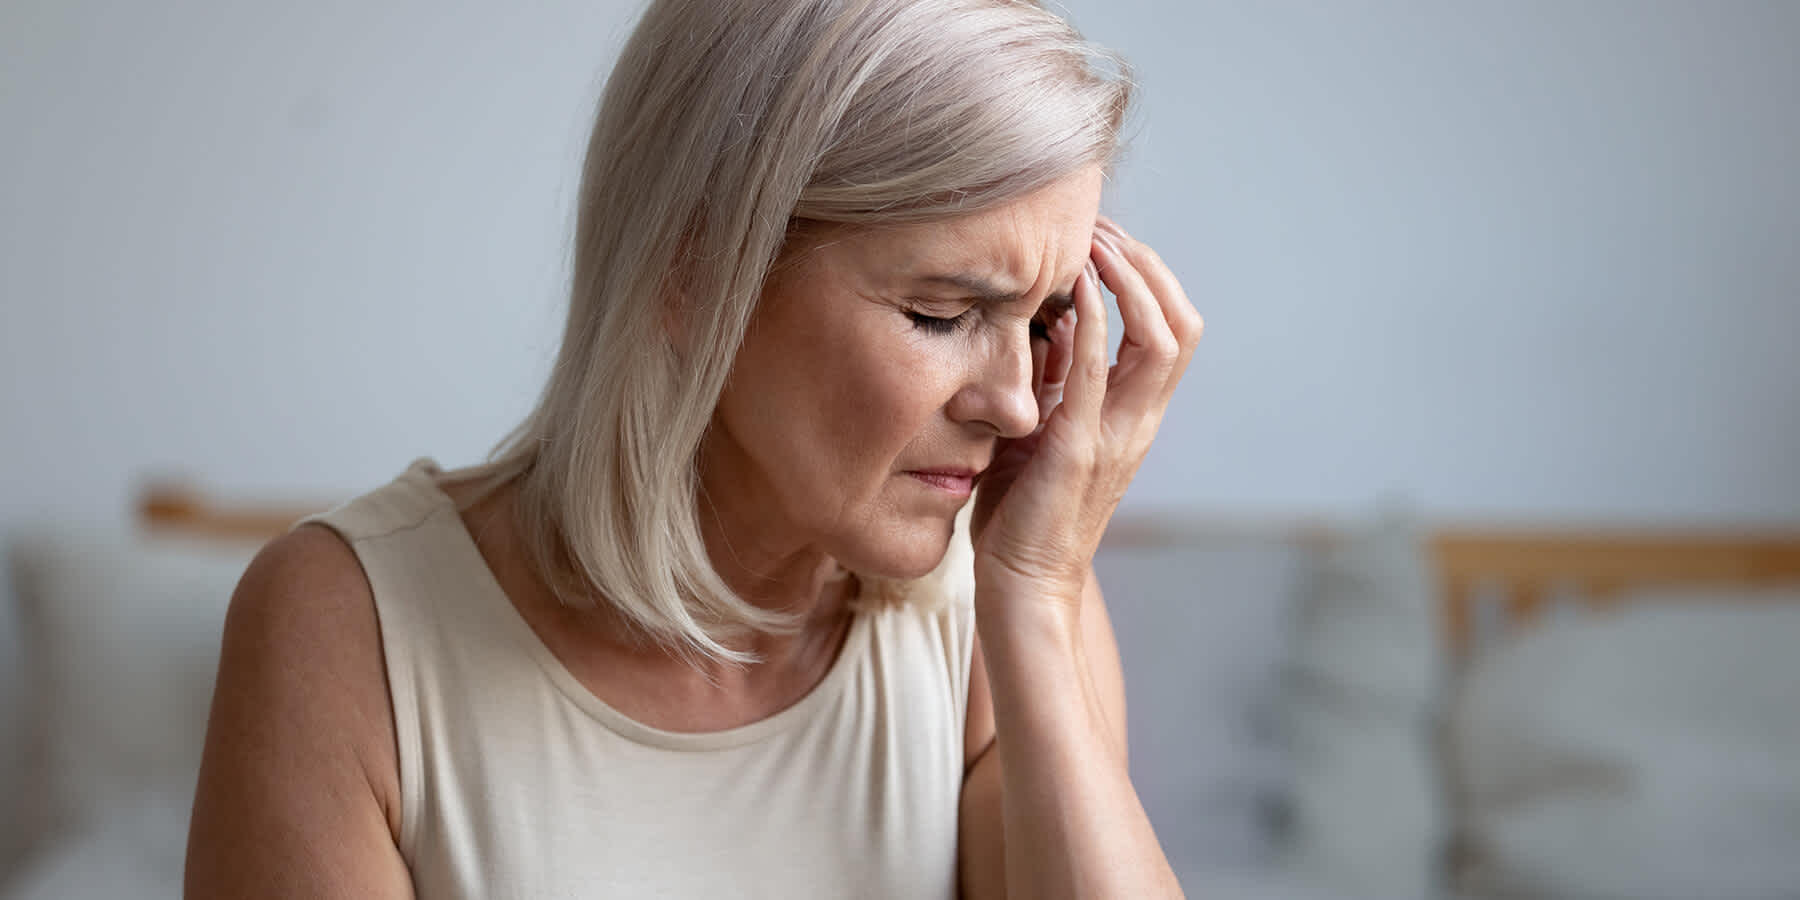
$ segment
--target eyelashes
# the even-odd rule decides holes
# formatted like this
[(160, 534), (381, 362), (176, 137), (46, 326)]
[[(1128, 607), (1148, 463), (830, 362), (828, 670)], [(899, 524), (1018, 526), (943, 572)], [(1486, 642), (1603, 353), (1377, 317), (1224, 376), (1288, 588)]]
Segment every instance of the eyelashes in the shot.
[(948, 335), (961, 330), (968, 325), (971, 313), (966, 311), (956, 317), (946, 318), (930, 316), (914, 311), (907, 311), (906, 315), (916, 328), (931, 334)]
[[(935, 335), (950, 335), (966, 329), (972, 322), (973, 309), (949, 318), (931, 316), (915, 311), (909, 311), (905, 313), (916, 329)], [(1041, 315), (1032, 318), (1029, 323), (1029, 333), (1032, 340), (1049, 340), (1049, 327), (1063, 315), (1065, 311), (1056, 311), (1047, 318)]]

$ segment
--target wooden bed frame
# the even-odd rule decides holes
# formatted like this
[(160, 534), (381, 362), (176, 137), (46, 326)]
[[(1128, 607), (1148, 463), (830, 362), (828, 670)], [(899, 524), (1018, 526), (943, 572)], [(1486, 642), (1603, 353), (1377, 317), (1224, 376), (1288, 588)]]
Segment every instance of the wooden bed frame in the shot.
[(163, 483), (150, 486), (139, 495), (136, 506), (138, 526), (149, 533), (182, 535), (241, 542), (264, 542), (282, 534), (300, 519), (328, 508), (327, 503), (314, 506), (279, 504), (253, 505), (215, 501), (199, 488), (182, 484)]
[[(1800, 528), (1704, 532), (1637, 529), (1512, 528), (1446, 526), (1429, 528), (1426, 551), (1439, 581), (1440, 623), (1452, 661), (1462, 662), (1480, 637), (1483, 644), (1495, 636), (1477, 631), (1526, 629), (1541, 619), (1553, 602), (1570, 602), (1597, 609), (1613, 609), (1632, 588), (1675, 586), (1750, 588), (1800, 584)], [(326, 506), (248, 505), (217, 503), (190, 485), (156, 485), (143, 494), (138, 505), (139, 521), (148, 531), (240, 540), (266, 540), (285, 531), (293, 522)], [(1169, 546), (1194, 533), (1238, 534), (1255, 533), (1307, 542), (1332, 541), (1334, 528), (1320, 524), (1177, 524), (1149, 517), (1121, 516), (1107, 533), (1110, 546)]]
[(1755, 588), (1800, 584), (1800, 530), (1715, 532), (1630, 530), (1510, 529), (1445, 528), (1432, 531), (1427, 549), (1439, 579), (1443, 629), (1452, 660), (1465, 659), (1476, 639), (1477, 615), (1484, 601), (1492, 604), (1502, 630), (1528, 628), (1540, 619), (1554, 599), (1602, 610), (1615, 608), (1632, 589), (1669, 586)]

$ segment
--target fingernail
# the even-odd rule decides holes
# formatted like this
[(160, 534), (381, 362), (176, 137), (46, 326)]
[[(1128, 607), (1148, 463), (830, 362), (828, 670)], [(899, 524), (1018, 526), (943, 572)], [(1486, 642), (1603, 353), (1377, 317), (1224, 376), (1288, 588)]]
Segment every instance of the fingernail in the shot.
[(1115, 237), (1109, 233), (1105, 232), (1096, 232), (1096, 240), (1111, 253), (1122, 258), (1124, 255), (1122, 250)]

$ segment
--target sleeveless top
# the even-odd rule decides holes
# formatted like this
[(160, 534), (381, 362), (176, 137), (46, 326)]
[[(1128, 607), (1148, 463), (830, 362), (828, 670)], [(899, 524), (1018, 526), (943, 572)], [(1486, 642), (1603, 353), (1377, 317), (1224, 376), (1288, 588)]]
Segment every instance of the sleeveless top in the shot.
[(537, 636), (498, 585), (451, 500), (437, 485), (438, 466), (423, 458), (390, 484), (309, 521), (329, 526), (355, 550), (373, 591), (394, 716), (402, 809), (399, 845), (420, 900), (643, 897), (954, 897), (964, 729), (974, 627), (972, 567), (965, 519), (940, 569), (924, 582), (945, 593), (941, 603), (858, 612), (827, 675), (802, 699), (765, 719), (720, 732), (678, 733), (651, 728), (619, 713), (581, 685)]

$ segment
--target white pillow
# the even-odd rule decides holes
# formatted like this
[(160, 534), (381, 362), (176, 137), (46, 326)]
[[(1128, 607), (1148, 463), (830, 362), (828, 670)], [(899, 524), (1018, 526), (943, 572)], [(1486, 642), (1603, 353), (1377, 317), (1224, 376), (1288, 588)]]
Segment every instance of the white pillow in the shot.
[(192, 799), (191, 791), (161, 791), (116, 803), (107, 820), (79, 828), (38, 853), (22, 869), (0, 885), (0, 900), (177, 900), (181, 897), (187, 827)]
[(1094, 560), (1119, 643), (1127, 687), (1132, 779), (1171, 862), (1179, 868), (1255, 868), (1269, 864), (1275, 851), (1272, 821), (1284, 794), (1286, 777), (1270, 727), (1281, 668), (1286, 656), (1291, 605), (1303, 559), (1300, 549), (1280, 539), (1226, 535), (1193, 535), (1167, 547), (1103, 547)]
[(224, 614), (231, 594), (255, 547), (165, 539), (139, 539), (67, 532), (26, 535), (9, 549), (15, 577), (27, 700), (28, 783), (19, 818), (32, 834), (43, 837), (72, 832), (106, 819), (124, 803), (191, 788), (197, 771), (216, 668)]
[(1322, 884), (1293, 872), (1274, 867), (1251, 869), (1177, 869), (1177, 875), (1185, 894), (1197, 900), (1317, 900), (1386, 900), (1386, 898), (1355, 894), (1335, 885)]
[(1445, 815), (1431, 738), (1441, 669), (1435, 594), (1418, 526), (1405, 510), (1393, 510), (1374, 523), (1351, 531), (1315, 559), (1295, 624), (1295, 643), (1282, 708), (1292, 770), (1287, 864), (1314, 880), (1359, 895), (1404, 900), (1434, 896), (1444, 840)]
[(1616, 616), (1576, 618), (1549, 623), (1477, 660), (1448, 719), (1447, 748), (1461, 806), (1462, 884), (1475, 895), (1593, 897), (1638, 900), (1744, 900), (1800, 896), (1800, 656), (1800, 591), (1780, 595), (1662, 592), (1659, 603), (1631, 602)]
[[(25, 783), (22, 770), (26, 760), (25, 717), (23, 708), (26, 692), (23, 664), (20, 658), (16, 605), (13, 580), (9, 574), (0, 580), (0, 797), (19, 798)], [(14, 811), (0, 815), (0, 884), (30, 842), (30, 836)]]

